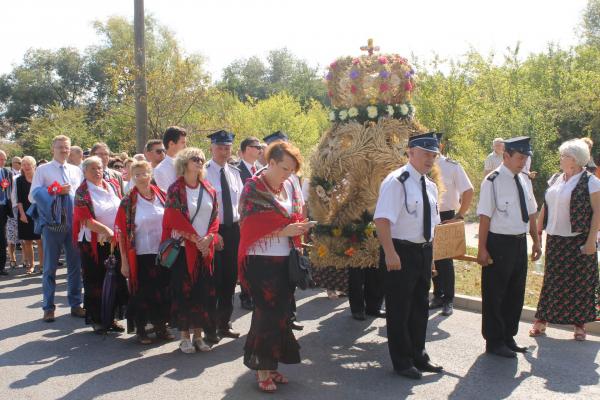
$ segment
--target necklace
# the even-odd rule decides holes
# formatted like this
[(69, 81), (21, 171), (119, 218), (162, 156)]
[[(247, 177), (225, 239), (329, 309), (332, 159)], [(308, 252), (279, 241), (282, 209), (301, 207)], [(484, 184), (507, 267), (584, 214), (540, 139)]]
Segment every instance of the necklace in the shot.
[(150, 190), (150, 196), (145, 196), (140, 190), (139, 193), (142, 198), (148, 201), (152, 201), (154, 198), (154, 194), (152, 190)]
[(266, 187), (273, 193), (278, 196), (280, 195), (283, 189), (283, 183), (281, 184), (280, 185), (278, 189), (273, 189), (269, 184), (264, 176), (264, 174), (261, 178)]

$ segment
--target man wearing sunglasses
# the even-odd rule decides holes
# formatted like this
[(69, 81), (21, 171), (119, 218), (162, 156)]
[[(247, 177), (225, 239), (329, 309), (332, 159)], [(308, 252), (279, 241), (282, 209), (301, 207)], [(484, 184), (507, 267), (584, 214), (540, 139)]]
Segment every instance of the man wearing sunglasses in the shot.
[(150, 162), (153, 169), (157, 167), (162, 161), (166, 155), (166, 151), (164, 146), (162, 140), (158, 139), (152, 139), (147, 142), (145, 148), (144, 157)]

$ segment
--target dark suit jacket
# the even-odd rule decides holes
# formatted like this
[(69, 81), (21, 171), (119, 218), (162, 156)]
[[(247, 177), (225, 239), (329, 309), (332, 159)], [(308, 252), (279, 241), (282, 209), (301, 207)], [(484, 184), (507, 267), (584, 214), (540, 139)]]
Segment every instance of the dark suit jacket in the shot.
[(11, 216), (12, 214), (12, 207), (13, 207), (11, 199), (11, 195), (13, 188), (13, 174), (11, 169), (3, 166), (2, 170), (2, 174), (3, 178), (7, 179), (9, 186), (5, 190), (6, 202), (5, 206), (6, 215)]
[(237, 165), (238, 170), (239, 169), (241, 178), (243, 183), (246, 184), (244, 183), (254, 175), (247, 168), (245, 163), (244, 163), (241, 159)]

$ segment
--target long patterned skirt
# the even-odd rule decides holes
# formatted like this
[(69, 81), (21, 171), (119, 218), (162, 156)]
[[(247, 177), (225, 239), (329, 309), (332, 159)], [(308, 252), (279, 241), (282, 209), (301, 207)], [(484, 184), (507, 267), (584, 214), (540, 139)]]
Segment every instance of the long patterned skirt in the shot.
[[(91, 243), (84, 241), (79, 243), (79, 247), (81, 255), (81, 262), (84, 292), (84, 306), (86, 310), (86, 324), (102, 324), (101, 313), (102, 295), (104, 280), (106, 273), (105, 260), (110, 256), (110, 244), (106, 243), (102, 245), (98, 244), (98, 261), (95, 261), (91, 251)], [(116, 277), (116, 297), (114, 305), (114, 314), (116, 319), (122, 319), (124, 315), (129, 296), (126, 280), (120, 272), (120, 258), (118, 250), (114, 250), (117, 258), (117, 266), (115, 271)]]
[(192, 282), (191, 278), (188, 272), (187, 263), (183, 247), (170, 271), (171, 275), (169, 292), (171, 297), (171, 327), (177, 328), (181, 331), (185, 331), (195, 329), (202, 329), (206, 332), (213, 333), (215, 329), (213, 321), (215, 298), (216, 293), (215, 291), (214, 280), (207, 268), (201, 265), (203, 258), (200, 256), (197, 257), (197, 267), (200, 272), (196, 282)]
[(289, 322), (293, 292), (288, 282), (288, 257), (256, 256), (247, 256), (247, 269), (245, 274), (255, 306), (252, 316), (251, 325), (245, 345), (244, 364), (252, 370), (277, 370), (279, 361), (285, 364), (300, 363), (299, 345), (294, 336)]
[(599, 279), (597, 254), (589, 255), (582, 254), (580, 248), (586, 241), (586, 237), (582, 235), (567, 237), (548, 235), (544, 278), (536, 315), (537, 319), (557, 324), (580, 324), (595, 321), (597, 316), (597, 307), (598, 301), (597, 294)]
[(322, 267), (313, 267), (313, 279), (318, 287), (328, 290), (336, 290), (348, 294), (348, 286), (349, 272), (348, 268)]
[(137, 255), (138, 279), (138, 286), (136, 291), (130, 295), (127, 311), (127, 329), (128, 333), (136, 332), (143, 335), (145, 326), (149, 321), (156, 327), (165, 326), (169, 319), (170, 311), (169, 289), (170, 275), (170, 270), (162, 266), (156, 264), (156, 254)]

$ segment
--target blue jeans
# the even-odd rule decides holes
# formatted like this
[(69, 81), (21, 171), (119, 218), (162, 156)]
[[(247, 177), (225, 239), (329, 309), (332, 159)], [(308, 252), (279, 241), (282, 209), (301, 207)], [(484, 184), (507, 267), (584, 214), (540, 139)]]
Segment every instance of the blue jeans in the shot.
[(56, 283), (56, 270), (62, 247), (65, 251), (67, 266), (67, 296), (70, 307), (78, 307), (82, 302), (82, 293), (81, 264), (79, 250), (74, 246), (72, 238), (72, 232), (59, 233), (51, 231), (44, 225), (42, 232), (44, 258), (43, 273), (43, 302), (42, 306), (44, 311), (55, 310), (54, 300)]

